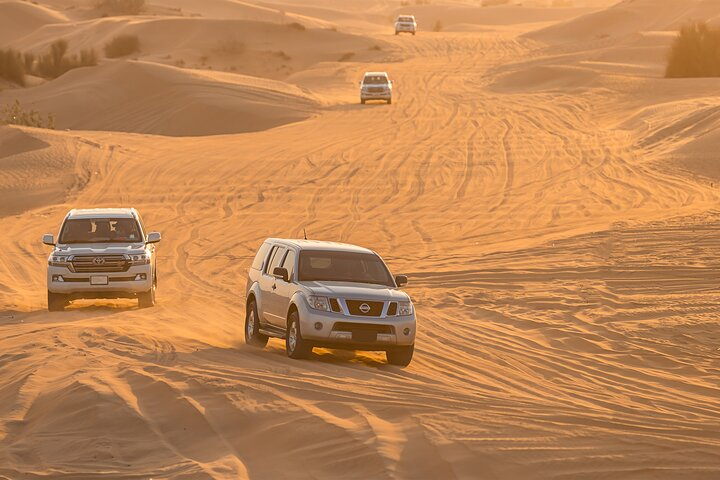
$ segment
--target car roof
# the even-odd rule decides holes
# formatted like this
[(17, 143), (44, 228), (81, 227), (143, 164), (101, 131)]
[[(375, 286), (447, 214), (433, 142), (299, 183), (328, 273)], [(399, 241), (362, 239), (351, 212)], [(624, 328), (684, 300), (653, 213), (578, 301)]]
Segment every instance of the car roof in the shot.
[(72, 219), (81, 218), (135, 218), (137, 211), (133, 208), (97, 208), (93, 209), (73, 209), (68, 213), (67, 218), (74, 218)]
[(398, 18), (415, 18), (414, 15), (405, 14), (402, 14), (398, 15)]
[(350, 244), (342, 243), (338, 242), (296, 239), (269, 238), (266, 241), (280, 244), (291, 245), (301, 250), (312, 250), (335, 251), (366, 253), (376, 253), (371, 250), (366, 248)]
[(365, 72), (364, 76), (388, 76), (388, 73), (386, 72)]

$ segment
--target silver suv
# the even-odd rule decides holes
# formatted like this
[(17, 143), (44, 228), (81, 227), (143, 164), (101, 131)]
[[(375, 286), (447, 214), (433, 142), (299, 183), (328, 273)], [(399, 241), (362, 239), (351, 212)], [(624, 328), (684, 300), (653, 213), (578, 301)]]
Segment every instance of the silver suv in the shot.
[(84, 298), (137, 298), (140, 308), (154, 306), (157, 283), (155, 244), (162, 239), (159, 232), (147, 233), (140, 216), (135, 209), (124, 208), (100, 209), (71, 210), (65, 218), (56, 241), (52, 234), (43, 235), (43, 243), (55, 247), (48, 259), (47, 281), (48, 299), (48, 311), (61, 311), (72, 300)]
[(369, 100), (379, 100), (386, 101), (388, 105), (392, 103), (393, 83), (389, 78), (387, 72), (366, 72), (360, 84), (360, 99), (362, 104), (365, 104)]
[(386, 351), (388, 363), (404, 366), (409, 364), (413, 355), (416, 330), (416, 319), (413, 305), (408, 295), (398, 289), (407, 283), (407, 277), (401, 275), (393, 277), (380, 256), (368, 249), (340, 243), (301, 240), (269, 239), (262, 244), (248, 272), (245, 331), (246, 344), (265, 346), (269, 337), (285, 338), (287, 355), (292, 358), (306, 358), (315, 346), (353, 350)]
[(399, 35), (399, 33), (406, 32), (415, 35), (417, 30), (417, 25), (415, 17), (411, 15), (399, 15), (395, 23), (395, 35)]

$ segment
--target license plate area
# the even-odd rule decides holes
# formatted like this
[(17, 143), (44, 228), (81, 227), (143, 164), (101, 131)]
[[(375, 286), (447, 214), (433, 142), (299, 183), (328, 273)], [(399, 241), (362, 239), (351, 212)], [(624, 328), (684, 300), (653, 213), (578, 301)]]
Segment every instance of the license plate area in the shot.
[(377, 341), (377, 331), (357, 330), (353, 330), (352, 333), (352, 339), (354, 342), (365, 343), (371, 343)]
[(106, 276), (91, 276), (90, 279), (90, 284), (93, 285), (108, 285), (108, 277)]

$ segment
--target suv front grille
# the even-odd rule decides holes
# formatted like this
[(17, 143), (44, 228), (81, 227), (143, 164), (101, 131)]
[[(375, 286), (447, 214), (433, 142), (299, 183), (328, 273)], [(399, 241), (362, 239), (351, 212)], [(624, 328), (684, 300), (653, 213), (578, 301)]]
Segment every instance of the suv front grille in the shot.
[(350, 315), (361, 316), (381, 316), (384, 304), (384, 302), (355, 300), (345, 300)]
[(130, 265), (123, 255), (88, 255), (84, 256), (75, 256), (72, 261), (73, 271), (79, 273), (112, 272), (123, 272), (127, 271)]

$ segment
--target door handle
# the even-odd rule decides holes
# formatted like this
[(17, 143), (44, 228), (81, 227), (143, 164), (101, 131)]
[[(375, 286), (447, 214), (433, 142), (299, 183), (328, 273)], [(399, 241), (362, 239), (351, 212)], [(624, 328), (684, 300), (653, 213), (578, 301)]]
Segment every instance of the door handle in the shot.
[(275, 283), (274, 285), (273, 283), (272, 289), (275, 290), (277, 288)]

